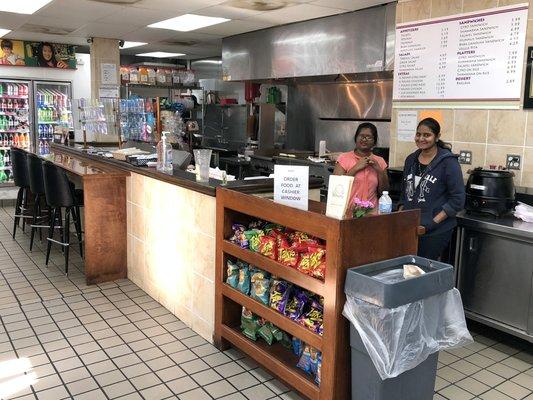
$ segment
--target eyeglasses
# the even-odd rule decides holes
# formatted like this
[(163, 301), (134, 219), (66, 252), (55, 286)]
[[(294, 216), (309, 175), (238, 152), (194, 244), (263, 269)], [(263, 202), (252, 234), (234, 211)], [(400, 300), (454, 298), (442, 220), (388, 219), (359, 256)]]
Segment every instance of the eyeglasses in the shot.
[(373, 136), (366, 136), (360, 135), (358, 138), (359, 140), (364, 141), (374, 141), (374, 140)]

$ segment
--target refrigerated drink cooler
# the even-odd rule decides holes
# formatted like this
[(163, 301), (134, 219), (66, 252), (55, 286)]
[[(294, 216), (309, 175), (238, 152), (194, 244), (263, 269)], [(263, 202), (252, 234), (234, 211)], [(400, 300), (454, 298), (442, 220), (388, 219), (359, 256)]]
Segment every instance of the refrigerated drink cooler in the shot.
[(31, 112), (30, 81), (4, 79), (0, 79), (0, 184), (12, 181), (11, 153), (10, 150), (11, 146), (25, 148), (29, 148), (32, 141), (31, 116)]
[(67, 135), (69, 130), (73, 129), (71, 100), (72, 96), (71, 82), (34, 81), (34, 118), (36, 122), (35, 126), (34, 143), (40, 154), (48, 154), (50, 146), (55, 134)]

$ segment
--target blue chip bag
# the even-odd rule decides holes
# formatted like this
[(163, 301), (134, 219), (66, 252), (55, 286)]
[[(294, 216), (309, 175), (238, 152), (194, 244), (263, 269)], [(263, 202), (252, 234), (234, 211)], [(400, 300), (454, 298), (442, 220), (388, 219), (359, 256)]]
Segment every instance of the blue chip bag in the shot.
[(239, 281), (239, 274), (240, 266), (236, 263), (235, 263), (228, 259), (227, 264), (227, 274), (226, 283), (232, 287), (236, 289)]
[(250, 283), (251, 285), (250, 276), (250, 270), (248, 266), (244, 265), (239, 271), (239, 276), (238, 280), (237, 289), (243, 293), (243, 294), (248, 295), (250, 294)]
[(293, 353), (298, 356), (300, 356), (302, 351), (302, 341), (299, 339), (295, 337), (293, 337), (292, 341), (292, 345)]

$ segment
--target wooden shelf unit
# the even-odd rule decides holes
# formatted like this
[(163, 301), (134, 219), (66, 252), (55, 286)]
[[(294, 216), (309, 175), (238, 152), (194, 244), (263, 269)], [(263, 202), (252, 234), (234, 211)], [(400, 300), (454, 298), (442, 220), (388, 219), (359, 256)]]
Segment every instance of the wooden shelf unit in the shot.
[[(307, 398), (314, 400), (350, 400), (350, 366), (349, 323), (341, 314), (345, 302), (344, 285), (347, 268), (409, 254), (416, 254), (418, 238), (419, 211), (411, 211), (369, 216), (361, 219), (337, 220), (324, 216), (324, 203), (310, 202), (309, 212), (277, 204), (270, 200), (222, 188), (217, 188), (215, 328), (215, 344), (222, 350), (232, 345), (245, 353), (274, 375)], [(229, 258), (237, 258), (324, 297), (324, 336), (319, 336), (266, 305), (245, 295), (226, 284), (226, 263)], [(233, 223), (247, 223), (255, 219), (261, 219), (310, 234), (326, 241), (326, 272), (324, 281), (311, 277), (257, 253), (241, 248), (227, 240), (232, 234), (231, 227)], [(242, 306), (269, 321), (283, 330), (322, 351), (321, 386), (316, 385), (313, 378), (297, 368), (298, 357), (278, 344), (270, 346), (260, 339), (255, 342), (245, 337), (239, 330)]]

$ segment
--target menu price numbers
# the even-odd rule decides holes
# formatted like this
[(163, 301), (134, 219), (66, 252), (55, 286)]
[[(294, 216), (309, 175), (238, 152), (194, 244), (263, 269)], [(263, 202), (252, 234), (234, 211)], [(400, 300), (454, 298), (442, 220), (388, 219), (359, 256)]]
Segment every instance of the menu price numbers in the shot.
[[(508, 74), (512, 74), (516, 73), (517, 68), (518, 56), (518, 50), (512, 50), (508, 52), (507, 61), (506, 71)], [(509, 83), (511, 82), (507, 82), (505, 83)]]
[(440, 39), (440, 45), (441, 49), (443, 49), (447, 48), (448, 44), (449, 28), (447, 27), (443, 27), (441, 28)]
[(437, 76), (436, 85), (436, 92), (439, 97), (444, 97), (446, 90), (446, 74), (440, 74)]
[(522, 21), (521, 17), (513, 17), (511, 20), (510, 26), (509, 43), (510, 46), (515, 46), (519, 44), (519, 38), (521, 29)]

